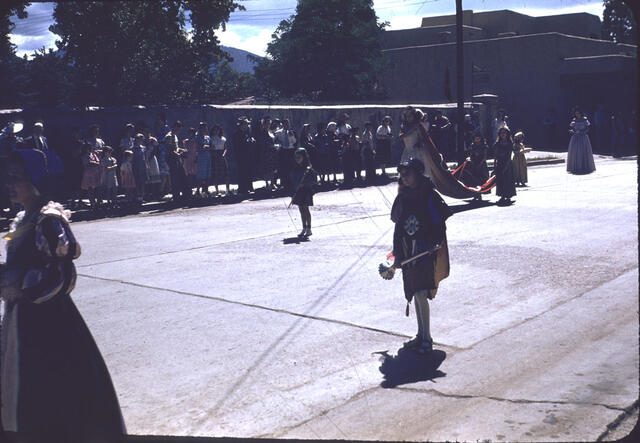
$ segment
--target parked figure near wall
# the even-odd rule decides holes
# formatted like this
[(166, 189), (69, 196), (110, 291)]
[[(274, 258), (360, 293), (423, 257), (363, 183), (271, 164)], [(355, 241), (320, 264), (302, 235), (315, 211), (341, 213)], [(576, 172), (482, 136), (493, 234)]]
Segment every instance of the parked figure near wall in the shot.
[(183, 159), (183, 165), (187, 179), (188, 187), (191, 189), (196, 188), (199, 184), (196, 176), (198, 172), (198, 162), (199, 148), (196, 139), (197, 132), (195, 128), (191, 127), (187, 129), (187, 136), (182, 142), (182, 149), (185, 151)]
[(81, 249), (73, 234), (69, 221), (70, 214), (59, 203), (49, 202), (43, 199), (36, 177), (45, 174), (44, 156), (39, 164), (33, 163), (33, 153), (14, 151), (9, 157), (7, 167), (7, 187), (12, 203), (21, 205), (24, 209), (15, 219), (7, 236), (6, 263), (0, 265), (0, 293), (4, 306), (1, 329), (2, 356), (0, 361), (1, 385), (1, 410), (2, 430), (16, 433), (16, 441), (40, 442), (51, 441), (78, 442), (122, 442), (126, 431), (114, 388), (107, 367), (91, 334), (70, 296), (76, 284), (76, 272), (73, 261), (81, 255)]
[(512, 203), (511, 198), (516, 195), (515, 181), (514, 177), (512, 157), (514, 149), (513, 142), (509, 129), (505, 127), (501, 127), (498, 132), (498, 139), (494, 145), (495, 161), (494, 173), (496, 177), (496, 195), (501, 197), (498, 204), (503, 205), (507, 205)]
[(361, 158), (365, 171), (365, 179), (370, 184), (374, 182), (376, 177), (375, 159), (376, 153), (374, 146), (373, 126), (371, 122), (366, 122), (361, 137), (362, 148), (361, 149)]
[(134, 145), (135, 131), (135, 126), (131, 123), (127, 123), (123, 129), (122, 136), (118, 146), (118, 150), (116, 154), (120, 157), (125, 150), (132, 150)]
[(149, 179), (146, 152), (145, 153), (146, 148), (144, 142), (144, 135), (140, 133), (135, 135), (133, 148), (131, 150), (133, 153), (133, 170), (136, 182), (136, 195), (138, 203), (142, 203), (145, 196), (145, 187)]
[(591, 127), (593, 131), (592, 136), (593, 148), (598, 150), (602, 153), (607, 152), (606, 147), (607, 141), (611, 138), (608, 136), (610, 123), (606, 113), (602, 105), (598, 104), (593, 114), (593, 123)]
[(266, 190), (270, 192), (275, 190), (275, 183), (278, 164), (278, 154), (275, 136), (272, 131), (272, 120), (270, 116), (264, 116), (260, 122), (260, 130), (256, 142), (259, 154), (258, 158), (262, 170), (261, 177), (265, 180)]
[(355, 177), (357, 181), (362, 181), (362, 157), (361, 153), (362, 149), (362, 141), (360, 135), (360, 128), (356, 126), (352, 126), (350, 133), (350, 141), (349, 146), (351, 150), (352, 162), (355, 173)]
[(96, 124), (93, 124), (89, 126), (87, 133), (88, 133), (86, 140), (91, 146), (93, 150), (98, 154), (102, 151), (102, 149), (105, 145), (104, 140), (100, 136), (100, 126)]
[(73, 127), (71, 139), (63, 156), (64, 167), (65, 169), (66, 188), (69, 192), (71, 200), (71, 209), (75, 209), (81, 202), (81, 185), (83, 173), (82, 152), (83, 142), (79, 127)]
[(105, 146), (103, 150), (103, 155), (101, 161), (103, 168), (103, 175), (104, 197), (107, 202), (107, 205), (111, 208), (115, 208), (117, 201), (117, 190), (118, 188), (117, 171), (118, 162), (113, 155), (113, 149), (109, 146)]
[(211, 138), (210, 138), (208, 124), (205, 122), (200, 122), (197, 133), (193, 135), (196, 149), (196, 192), (200, 195), (204, 195), (209, 196), (209, 186), (211, 182), (212, 174)]
[(98, 200), (97, 191), (102, 182), (102, 169), (98, 152), (102, 152), (94, 149), (92, 144), (87, 142), (83, 145), (82, 152), (83, 176), (81, 184), (81, 188), (87, 192), (90, 205), (92, 210), (96, 210), (98, 207)]
[(280, 146), (278, 153), (278, 177), (279, 175), (281, 185), (289, 191), (291, 191), (290, 173), (294, 165), (294, 152), (298, 141), (296, 132), (290, 127), (290, 121), (284, 118), (281, 122), (282, 126), (275, 132), (276, 141)]
[(188, 186), (183, 165), (183, 157), (186, 151), (179, 146), (179, 135), (183, 127), (182, 121), (177, 120), (170, 131), (165, 136), (163, 142), (166, 148), (167, 162), (169, 168), (171, 184), (171, 188), (174, 201), (182, 200), (191, 196), (191, 192)]
[(329, 154), (328, 177), (330, 177), (330, 173), (333, 172), (333, 179), (332, 181), (334, 185), (338, 183), (337, 176), (337, 172), (341, 169), (342, 159), (342, 151), (343, 141), (338, 137), (337, 130), (337, 123), (333, 122), (329, 122), (327, 125), (327, 133), (329, 140), (330, 151)]
[(120, 168), (121, 186), (125, 193), (125, 202), (130, 205), (136, 203), (136, 182), (133, 170), (133, 153), (130, 149), (123, 152), (123, 161)]
[(47, 138), (44, 135), (44, 126), (43, 122), (39, 121), (32, 126), (32, 134), (24, 139), (19, 146), (20, 148), (35, 149), (39, 150), (45, 154), (48, 176), (47, 174), (46, 183), (43, 187), (43, 193), (45, 198), (56, 200), (62, 199), (65, 192), (65, 171), (63, 162), (58, 152), (49, 146)]
[(506, 113), (503, 109), (499, 109), (496, 116), (492, 122), (492, 137), (491, 142), (495, 144), (498, 140), (499, 131), (501, 128), (505, 128), (509, 129), (508, 121), (508, 117)]
[(386, 167), (391, 164), (391, 147), (393, 136), (391, 125), (392, 121), (391, 116), (385, 116), (382, 121), (382, 124), (376, 129), (376, 143), (375, 147), (377, 163), (381, 166), (383, 178), (387, 176), (386, 171)]
[(314, 137), (313, 137), (311, 124), (305, 123), (300, 134), (299, 147), (304, 147), (308, 155), (310, 163), (316, 166), (318, 159), (318, 150), (315, 144)]
[(317, 159), (314, 166), (319, 176), (321, 185), (329, 181), (329, 167), (328, 169), (330, 154), (330, 140), (324, 123), (321, 122), (316, 124), (316, 132), (314, 136), (314, 144), (317, 148)]
[(237, 122), (236, 132), (232, 135), (232, 145), (235, 155), (237, 168), (238, 186), (238, 191), (239, 195), (247, 195), (251, 190), (250, 163), (252, 159), (250, 158), (251, 150), (251, 146), (254, 141), (250, 133), (249, 120), (245, 117), (240, 117)]
[(210, 133), (211, 142), (213, 147), (212, 152), (212, 176), (216, 194), (219, 195), (219, 191), (218, 186), (224, 183), (226, 186), (226, 196), (230, 195), (230, 170), (228, 162), (228, 157), (227, 140), (223, 133), (223, 128), (219, 125), (214, 125)]
[(625, 123), (621, 111), (613, 111), (611, 114), (610, 124), (611, 128), (611, 149), (613, 157), (621, 157), (623, 154), (625, 137), (626, 133)]
[(571, 136), (568, 148), (567, 163), (567, 172), (574, 174), (587, 174), (592, 172), (596, 169), (591, 145), (588, 134), (590, 123), (579, 108), (574, 108), (574, 117), (570, 124), (569, 132)]
[(143, 125), (141, 129), (144, 139), (146, 161), (148, 168), (148, 180), (145, 187), (151, 198), (158, 200), (164, 197), (163, 188), (166, 188), (166, 182), (168, 178), (168, 175), (161, 175), (158, 158), (159, 154), (159, 144), (156, 138), (151, 136), (150, 130), (148, 126)]
[(525, 153), (530, 151), (531, 149), (524, 146), (524, 133), (520, 131), (514, 135), (514, 155), (513, 159), (514, 179), (516, 186), (525, 186), (528, 181), (527, 164), (525, 156)]

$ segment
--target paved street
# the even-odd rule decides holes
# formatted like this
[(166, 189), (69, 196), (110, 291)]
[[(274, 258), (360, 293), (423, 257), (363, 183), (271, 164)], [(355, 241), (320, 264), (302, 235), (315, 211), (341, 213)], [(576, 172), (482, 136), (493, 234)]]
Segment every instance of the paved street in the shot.
[(512, 207), (489, 204), (474, 208), (468, 202), (444, 198), (457, 212), (447, 221), (451, 271), (431, 305), (432, 334), (443, 359), (386, 358), (386, 379), (380, 369), (386, 355), (393, 355), (417, 329), (414, 309), (406, 318), (401, 275), (390, 281), (381, 280), (376, 268), (391, 249), (393, 225), (388, 217), (396, 185), (317, 193), (312, 211), (314, 233), (309, 242), (282, 241), (300, 232), (298, 208), (287, 209), (288, 197), (74, 223), (73, 228), (84, 250), (77, 263), (79, 278), (73, 297), (100, 347), (112, 375), (130, 434), (424, 441), (583, 441), (612, 438), (606, 426), (620, 421), (638, 400), (638, 284), (637, 161), (596, 156), (597, 172), (586, 176), (567, 175), (564, 163), (529, 168), (529, 187), (519, 189)]

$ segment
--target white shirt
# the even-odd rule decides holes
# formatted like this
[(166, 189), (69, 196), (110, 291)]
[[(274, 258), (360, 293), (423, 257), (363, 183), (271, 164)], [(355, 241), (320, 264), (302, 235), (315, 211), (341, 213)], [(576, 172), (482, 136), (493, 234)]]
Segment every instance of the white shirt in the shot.
[(224, 137), (213, 136), (211, 140), (214, 147), (214, 150), (220, 151), (225, 149), (226, 138), (223, 136)]

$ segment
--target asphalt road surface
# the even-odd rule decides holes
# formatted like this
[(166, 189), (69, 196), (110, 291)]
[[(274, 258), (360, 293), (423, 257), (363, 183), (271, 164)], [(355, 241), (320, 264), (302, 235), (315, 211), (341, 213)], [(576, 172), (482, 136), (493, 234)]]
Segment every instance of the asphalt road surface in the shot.
[(584, 176), (567, 175), (564, 164), (530, 167), (528, 188), (519, 188), (513, 206), (498, 208), (494, 194), (480, 207), (445, 197), (456, 212), (447, 223), (452, 272), (431, 304), (432, 333), (437, 351), (429, 359), (396, 352), (417, 329), (413, 306), (407, 319), (400, 275), (390, 281), (381, 280), (376, 268), (391, 249), (393, 225), (388, 216), (396, 185), (317, 193), (312, 211), (313, 235), (308, 243), (291, 240), (301, 229), (297, 208), (287, 210), (288, 198), (160, 212), (72, 224), (84, 252), (77, 262), (79, 278), (73, 297), (99, 345), (111, 373), (130, 434), (331, 439), (437, 441), (570, 441), (607, 439), (626, 413), (637, 407), (639, 366), (637, 161), (597, 157), (597, 172)]

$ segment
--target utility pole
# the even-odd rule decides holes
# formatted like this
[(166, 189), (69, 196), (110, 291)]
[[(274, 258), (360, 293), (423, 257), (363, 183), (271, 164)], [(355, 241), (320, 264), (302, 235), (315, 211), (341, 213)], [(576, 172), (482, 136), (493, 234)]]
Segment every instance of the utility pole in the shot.
[(460, 164), (464, 159), (464, 75), (463, 52), (463, 23), (462, 0), (456, 0), (456, 51), (457, 97), (457, 132), (456, 159)]

